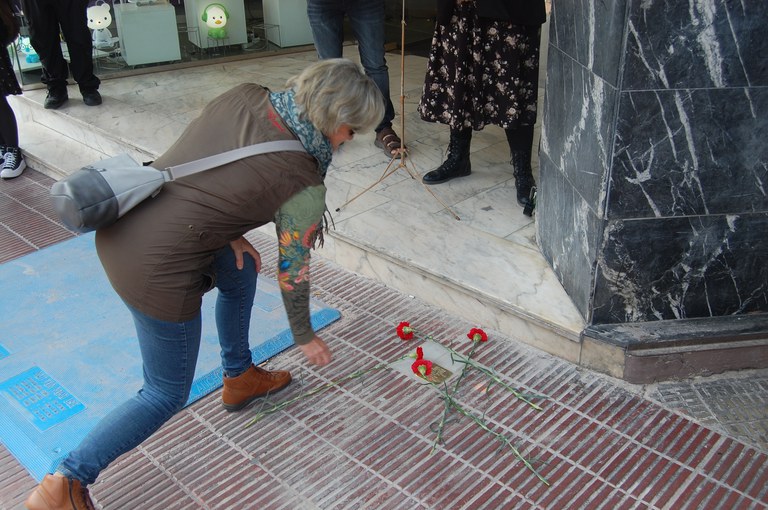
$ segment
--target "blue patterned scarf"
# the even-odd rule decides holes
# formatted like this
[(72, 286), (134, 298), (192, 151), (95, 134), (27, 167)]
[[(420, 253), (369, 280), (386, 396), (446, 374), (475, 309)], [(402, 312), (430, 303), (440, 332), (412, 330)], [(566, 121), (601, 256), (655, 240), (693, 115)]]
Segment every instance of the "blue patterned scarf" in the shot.
[(293, 89), (280, 92), (270, 92), (270, 100), (275, 110), (292, 131), (296, 134), (308, 153), (317, 159), (319, 163), (321, 175), (325, 176), (332, 159), (332, 147), (328, 138), (324, 135), (309, 121), (300, 117), (301, 112), (295, 101), (295, 93)]

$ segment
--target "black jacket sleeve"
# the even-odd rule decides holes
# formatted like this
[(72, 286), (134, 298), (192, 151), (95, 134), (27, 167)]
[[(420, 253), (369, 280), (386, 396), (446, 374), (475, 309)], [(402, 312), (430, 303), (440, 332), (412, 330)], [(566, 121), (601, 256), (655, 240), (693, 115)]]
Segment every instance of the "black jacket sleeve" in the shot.
[(510, 21), (515, 24), (524, 25), (542, 25), (546, 20), (545, 0), (476, 0), (477, 13), (479, 17), (500, 20)]
[[(542, 25), (546, 20), (545, 0), (475, 0), (478, 17), (499, 20), (510, 21), (515, 24), (526, 25)], [(437, 22), (445, 26), (450, 20), (457, 0), (437, 0)]]

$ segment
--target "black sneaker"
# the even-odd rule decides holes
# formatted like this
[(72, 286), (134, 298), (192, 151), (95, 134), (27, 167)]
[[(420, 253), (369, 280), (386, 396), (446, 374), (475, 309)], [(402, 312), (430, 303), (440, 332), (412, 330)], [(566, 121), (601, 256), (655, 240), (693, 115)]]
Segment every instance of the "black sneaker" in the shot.
[(68, 95), (66, 90), (62, 91), (57, 91), (49, 90), (46, 98), (44, 104), (44, 108), (49, 109), (57, 109), (65, 103), (68, 99)]
[(4, 156), (4, 162), (0, 171), (0, 178), (7, 179), (14, 178), (20, 176), (26, 167), (26, 162), (25, 162), (19, 147), (7, 147)]
[(102, 104), (102, 98), (98, 90), (91, 90), (82, 92), (83, 102), (88, 106), (96, 106)]

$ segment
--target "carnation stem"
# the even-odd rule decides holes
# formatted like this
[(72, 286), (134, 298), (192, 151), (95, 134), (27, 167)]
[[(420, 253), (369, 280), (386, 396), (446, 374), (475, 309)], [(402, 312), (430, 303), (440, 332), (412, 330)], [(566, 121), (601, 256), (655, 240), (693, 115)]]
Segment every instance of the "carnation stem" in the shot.
[[(474, 346), (469, 356), (465, 356), (448, 347), (445, 348), (454, 356), (460, 359), (453, 359), (453, 361), (458, 361), (465, 364), (470, 366), (486, 375), (489, 378), (513, 394), (517, 398), (526, 403), (536, 410), (541, 411), (541, 407), (529, 400), (529, 398), (507, 384), (493, 371), (474, 361), (471, 357), (474, 352)], [(464, 374), (464, 370), (462, 370), (459, 381)]]
[[(452, 394), (455, 394), (458, 390), (460, 383), (464, 377), (468, 363), (465, 363), (462, 369), (460, 374), (455, 382)], [(477, 348), (478, 342), (473, 342), (472, 348), (466, 358), (467, 360), (471, 360)], [(456, 352), (448, 348), (452, 353)]]
[(448, 392), (447, 387), (444, 393), (448, 396), (445, 400), (445, 407), (442, 414), (441, 419), (438, 425), (434, 442), (430, 451), (430, 455), (434, 452), (437, 447), (442, 441), (442, 436), (444, 427), (447, 422), (448, 415), (450, 411), (453, 400)]
[[(446, 394), (448, 397), (446, 400), (446, 405), (444, 410), (436, 432), (436, 437), (431, 449), (430, 454), (434, 453), (437, 446), (442, 440), (442, 433), (451, 409), (451, 402), (453, 402), (453, 397), (457, 392), (461, 382), (464, 377), (466, 369), (468, 365), (465, 363), (454, 385), (453, 390), (449, 393), (446, 388)], [(473, 346), (467, 358), (472, 358), (477, 347), (477, 342), (473, 342)]]
[(532, 472), (535, 474), (538, 479), (548, 486), (550, 486), (550, 484), (519, 451), (510, 441), (507, 437), (490, 429), (484, 420), (479, 418), (469, 411), (465, 409), (454, 400), (449, 397), (450, 401), (450, 406), (462, 415), (468, 417), (478, 425), (482, 429), (492, 435), (498, 440), (510, 448), (515, 456)]

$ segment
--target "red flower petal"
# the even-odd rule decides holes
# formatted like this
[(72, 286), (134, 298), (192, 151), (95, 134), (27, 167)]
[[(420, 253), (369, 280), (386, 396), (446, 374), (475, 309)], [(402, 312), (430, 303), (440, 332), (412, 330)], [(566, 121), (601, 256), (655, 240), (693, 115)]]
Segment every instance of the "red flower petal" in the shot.
[(432, 362), (428, 360), (422, 359), (417, 359), (412, 365), (412, 369), (415, 374), (419, 376), (424, 378), (430, 375), (432, 367)]
[(468, 338), (473, 341), (480, 341), (485, 342), (488, 338), (486, 333), (482, 329), (478, 328), (472, 328), (467, 335)]
[(413, 330), (408, 322), (401, 322), (397, 327), (397, 335), (403, 340), (409, 340), (413, 338), (414, 334)]
[(423, 359), (423, 351), (422, 347), (417, 347), (416, 352), (417, 356), (416, 357), (417, 360), (419, 360)]

